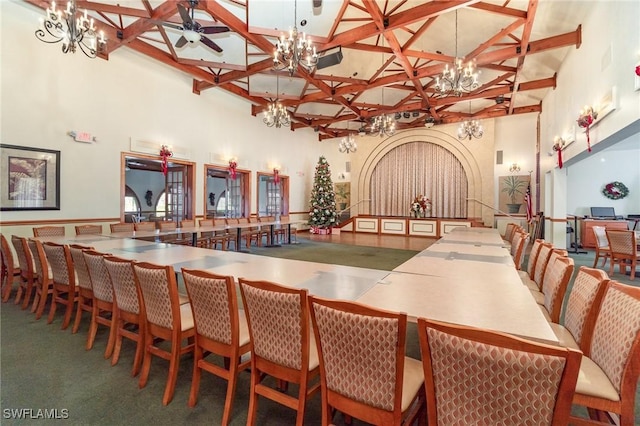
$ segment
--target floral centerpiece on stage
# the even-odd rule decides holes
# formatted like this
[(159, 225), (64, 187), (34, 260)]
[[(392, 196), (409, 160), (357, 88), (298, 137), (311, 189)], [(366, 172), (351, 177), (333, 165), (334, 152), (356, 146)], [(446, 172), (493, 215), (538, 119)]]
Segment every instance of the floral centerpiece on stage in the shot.
[(411, 211), (414, 217), (418, 218), (421, 217), (430, 217), (432, 208), (432, 203), (430, 199), (423, 195), (418, 195), (411, 204)]

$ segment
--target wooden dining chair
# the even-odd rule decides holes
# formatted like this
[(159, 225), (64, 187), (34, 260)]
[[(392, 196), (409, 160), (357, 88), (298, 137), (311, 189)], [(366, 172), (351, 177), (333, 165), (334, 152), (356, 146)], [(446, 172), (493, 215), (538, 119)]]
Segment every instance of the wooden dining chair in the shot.
[(321, 391), (322, 425), (330, 425), (335, 411), (341, 411), (345, 416), (357, 418), (368, 423), (394, 425), (411, 425), (425, 408), (424, 375), (421, 361), (405, 356), (407, 314), (384, 311), (353, 302), (322, 299), (310, 295), (309, 302), (314, 333), (319, 357)]
[(191, 219), (184, 219), (180, 221), (180, 225), (179, 228), (195, 228), (195, 220)]
[(43, 247), (47, 261), (51, 267), (52, 277), (52, 285), (53, 293), (47, 323), (52, 323), (54, 319), (58, 304), (64, 305), (65, 309), (61, 329), (65, 329), (69, 326), (76, 302), (78, 301), (78, 293), (76, 283), (75, 273), (69, 247), (65, 245), (48, 242), (44, 242)]
[(113, 288), (113, 296), (114, 310), (112, 322), (115, 329), (114, 347), (111, 359), (111, 366), (116, 365), (119, 360), (123, 337), (135, 342), (136, 347), (131, 374), (135, 377), (139, 372), (142, 362), (144, 347), (145, 326), (146, 322), (143, 317), (141, 308), (142, 302), (141, 296), (135, 282), (133, 267), (133, 261), (110, 255), (106, 255), (104, 259), (105, 266), (109, 274)]
[(542, 247), (540, 249), (536, 263), (533, 276), (530, 280), (523, 280), (526, 286), (532, 291), (540, 291), (542, 286), (544, 275), (551, 255), (553, 250), (553, 245), (550, 243), (542, 243)]
[[(20, 280), (18, 287), (18, 295), (22, 290), (22, 286), (21, 282), (23, 281), (22, 270), (22, 266), (19, 261), (20, 257), (16, 249), (16, 253), (18, 258), (18, 264), (16, 265), (13, 253), (4, 234), (0, 233), (0, 250), (2, 261), (1, 281), (2, 285), (0, 293), (1, 294), (2, 302), (7, 302), (11, 296), (16, 278)], [(12, 244), (15, 246), (13, 239), (18, 237), (12, 235)], [(16, 303), (20, 302), (17, 294), (16, 299)]]
[(133, 233), (135, 229), (135, 224), (133, 223), (113, 223), (115, 224), (110, 224), (110, 229), (111, 233), (126, 232)]
[(547, 345), (488, 330), (449, 324), (418, 318), (418, 331), (423, 365), (427, 404), (428, 425), (451, 425), (456, 424), (540, 426), (545, 425), (567, 425), (580, 364), (581, 353), (573, 349)]
[(290, 225), (292, 226), (285, 225), (290, 219), (290, 215), (281, 215), (281, 223), (283, 223), (280, 228), (276, 230), (276, 234), (283, 239), (294, 241), (297, 243), (297, 227)]
[(32, 228), (34, 237), (48, 237), (65, 236), (65, 228), (62, 226), (44, 226), (42, 227), (36, 227)]
[(517, 270), (521, 270), (522, 266), (523, 258), (527, 248), (529, 240), (529, 233), (519, 231), (514, 233), (513, 243), (511, 246), (510, 252)]
[[(237, 238), (237, 233), (235, 229), (227, 229), (215, 231), (216, 238), (221, 238), (226, 241), (226, 248), (223, 248), (223, 250), (229, 249), (230, 244), (234, 243), (234, 248), (236, 248), (238, 243)], [(213, 218), (213, 226), (222, 226), (227, 225), (231, 222), (222, 218)]]
[(135, 224), (134, 222), (134, 227), (135, 231), (155, 231), (156, 229), (156, 223), (154, 222), (136, 222)]
[(102, 232), (102, 225), (77, 225), (79, 226), (75, 226), (75, 229), (76, 235), (90, 235), (101, 234)]
[(506, 243), (511, 241), (511, 237), (517, 225), (515, 223), (509, 222), (505, 227), (505, 232), (501, 236), (504, 242)]
[[(172, 266), (163, 266), (142, 262), (133, 265), (136, 282), (142, 296), (142, 309), (146, 323), (145, 328), (145, 334), (143, 363), (139, 381), (139, 388), (144, 388), (147, 383), (151, 365), (152, 356), (157, 356), (169, 361), (169, 368), (168, 377), (162, 401), (163, 405), (169, 404), (173, 398), (177, 379), (181, 354), (193, 353), (195, 333), (193, 315), (189, 303), (180, 306), (175, 272)], [(168, 351), (158, 344), (164, 340), (171, 345)], [(182, 345), (183, 340), (189, 341), (186, 345)]]
[(27, 242), (34, 260), (34, 275), (35, 295), (31, 310), (35, 315), (36, 320), (40, 319), (44, 312), (49, 295), (53, 295), (52, 281), (51, 274), (44, 250), (41, 242), (38, 240), (29, 239)]
[(539, 304), (546, 319), (550, 322), (558, 323), (560, 319), (560, 315), (563, 302), (568, 284), (572, 276), (574, 269), (574, 261), (571, 257), (559, 256), (554, 260), (550, 261), (545, 276), (542, 287), (543, 299)]
[[(19, 268), (14, 270), (14, 275), (17, 271), (19, 274), (19, 281), (18, 288), (14, 302), (16, 304), (21, 304), (21, 309), (26, 309), (31, 301), (35, 283), (35, 267), (32, 255), (26, 238), (13, 235), (12, 238), (12, 244), (15, 250)], [(9, 257), (8, 262), (13, 262), (14, 260)], [(7, 247), (7, 253), (11, 252), (10, 248)]]
[[(250, 359), (241, 360), (242, 356), (250, 353), (251, 349), (247, 321), (244, 312), (239, 312), (234, 277), (217, 275), (198, 270), (189, 270), (182, 268), (182, 274), (189, 298), (193, 314), (195, 331), (194, 365), (191, 389), (189, 400), (189, 406), (194, 407), (197, 402), (202, 370), (227, 380), (227, 389), (221, 425), (228, 425), (231, 417), (237, 381), (239, 373), (248, 368), (250, 364)], [(209, 353), (224, 357), (225, 368), (219, 366), (206, 358)]]
[(577, 425), (614, 424), (612, 414), (616, 417), (615, 424), (622, 426), (636, 425), (634, 412), (636, 399), (636, 391), (640, 374), (640, 288), (622, 284), (612, 279), (607, 286), (602, 304), (596, 318), (590, 345), (585, 349), (580, 366), (580, 373), (573, 398), (573, 403), (587, 408), (591, 419), (587, 420), (576, 416), (571, 416), (570, 423)]
[(596, 268), (599, 258), (602, 258), (603, 260), (601, 267), (602, 268), (605, 266), (606, 262), (611, 256), (611, 251), (606, 233), (606, 228), (603, 226), (594, 226), (591, 228), (594, 235), (595, 244), (595, 257), (594, 261), (593, 268)]
[[(250, 281), (240, 277), (239, 284), (248, 324), (252, 345), (250, 398), (247, 425), (252, 426), (256, 421), (259, 396), (264, 397), (297, 411), (296, 426), (303, 425), (307, 399), (320, 389), (320, 383), (314, 380), (319, 374), (319, 363), (316, 345), (310, 329), (307, 290), (291, 288), (265, 281)], [(280, 383), (294, 383), (298, 385), (298, 395), (293, 396), (275, 389), (263, 381), (268, 376), (275, 378)]]
[(536, 239), (533, 243), (528, 257), (526, 270), (517, 271), (524, 285), (527, 282), (531, 281), (534, 275), (535, 267), (544, 240), (540, 239)]
[(619, 265), (619, 272), (625, 275), (628, 264), (630, 267), (630, 280), (634, 280), (639, 259), (640, 260), (639, 256), (635, 231), (629, 230), (623, 230), (605, 229), (611, 252), (610, 267), (609, 274), (613, 276), (615, 264)]
[(566, 306), (563, 325), (556, 323), (549, 323), (561, 346), (573, 348), (579, 350), (586, 351), (590, 344), (596, 317), (609, 279), (608, 275), (603, 270), (580, 266), (568, 298)]
[(543, 277), (538, 289), (533, 289), (529, 287), (529, 289), (537, 303), (540, 305), (544, 305), (544, 294), (543, 292), (544, 280), (547, 276), (551, 268), (555, 263), (556, 260), (561, 257), (568, 257), (568, 254), (566, 250), (553, 248), (550, 252), (546, 262), (546, 266), (540, 275)]
[(94, 294), (91, 281), (83, 253), (83, 251), (93, 249), (93, 247), (78, 245), (70, 245), (69, 249), (73, 263), (76, 278), (76, 282), (78, 294), (78, 300), (74, 323), (72, 329), (72, 333), (77, 333), (81, 322), (83, 311), (92, 314)]
[(103, 358), (107, 359), (112, 356), (115, 344), (117, 327), (115, 323), (117, 319), (113, 301), (113, 285), (104, 259), (105, 255), (94, 250), (83, 250), (81, 253), (83, 257), (91, 283), (92, 287), (93, 300), (91, 314), (91, 321), (86, 343), (86, 349), (90, 350), (93, 348), (99, 325), (103, 325), (109, 330), (108, 339)]

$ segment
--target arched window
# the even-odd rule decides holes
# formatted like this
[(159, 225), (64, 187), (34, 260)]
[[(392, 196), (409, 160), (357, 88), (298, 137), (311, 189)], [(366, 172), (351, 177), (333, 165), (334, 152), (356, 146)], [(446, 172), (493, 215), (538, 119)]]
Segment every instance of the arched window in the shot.
[[(155, 216), (157, 217), (164, 218), (166, 213), (167, 199), (167, 195), (166, 191), (163, 190), (159, 196), (156, 202), (155, 209)], [(170, 195), (169, 193), (169, 203), (170, 201), (171, 193)]]
[(139, 200), (136, 194), (129, 186), (125, 186), (125, 200), (124, 208), (125, 214), (133, 214), (137, 215), (140, 214), (141, 209)]

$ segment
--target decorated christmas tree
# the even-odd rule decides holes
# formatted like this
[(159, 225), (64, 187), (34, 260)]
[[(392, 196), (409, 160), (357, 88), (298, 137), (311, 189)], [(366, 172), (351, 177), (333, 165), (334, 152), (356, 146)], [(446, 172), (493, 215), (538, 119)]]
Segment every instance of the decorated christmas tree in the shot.
[(338, 223), (336, 210), (335, 193), (333, 187), (329, 165), (325, 157), (321, 156), (315, 169), (314, 185), (311, 194), (309, 217), (309, 224), (313, 228), (330, 228)]

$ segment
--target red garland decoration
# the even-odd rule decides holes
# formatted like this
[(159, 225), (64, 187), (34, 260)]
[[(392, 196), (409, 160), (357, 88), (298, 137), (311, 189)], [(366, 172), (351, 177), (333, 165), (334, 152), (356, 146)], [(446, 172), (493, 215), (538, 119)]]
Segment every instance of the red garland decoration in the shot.
[(588, 152), (592, 152), (590, 141), (590, 135), (589, 130), (594, 121), (597, 117), (597, 112), (593, 111), (592, 107), (585, 107), (585, 109), (581, 111), (579, 118), (577, 120), (579, 127), (584, 128), (586, 133), (588, 146)]
[(273, 169), (274, 177), (274, 183), (277, 185), (280, 181), (279, 174), (279, 170), (276, 168)]
[(558, 165), (561, 170), (563, 166), (562, 151), (564, 145), (564, 141), (561, 139), (557, 140), (556, 140), (553, 146), (553, 150), (557, 152), (558, 158)]
[(173, 154), (169, 147), (166, 145), (162, 145), (159, 155), (161, 156), (162, 160), (162, 171), (165, 177), (167, 175), (168, 169), (168, 158), (172, 156)]
[(640, 65), (638, 65), (637, 67), (636, 65), (635, 71), (636, 75), (640, 77)]
[(235, 180), (237, 175), (237, 163), (234, 161), (229, 161), (229, 170), (230, 176), (232, 180)]

